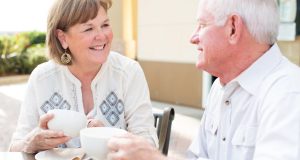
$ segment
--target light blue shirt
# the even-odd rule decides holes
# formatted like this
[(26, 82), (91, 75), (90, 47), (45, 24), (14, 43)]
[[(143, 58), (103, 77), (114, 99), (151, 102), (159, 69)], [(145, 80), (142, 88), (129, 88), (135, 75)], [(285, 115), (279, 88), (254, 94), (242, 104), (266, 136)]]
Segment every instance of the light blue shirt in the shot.
[(300, 120), (300, 69), (283, 57), (276, 43), (262, 56), (236, 78), (224, 86), (222, 86), (218, 78), (214, 83), (207, 100), (206, 108), (197, 137), (193, 141), (188, 150), (189, 159), (192, 160), (290, 160), (299, 160), (299, 140), (300, 136), (299, 132)]

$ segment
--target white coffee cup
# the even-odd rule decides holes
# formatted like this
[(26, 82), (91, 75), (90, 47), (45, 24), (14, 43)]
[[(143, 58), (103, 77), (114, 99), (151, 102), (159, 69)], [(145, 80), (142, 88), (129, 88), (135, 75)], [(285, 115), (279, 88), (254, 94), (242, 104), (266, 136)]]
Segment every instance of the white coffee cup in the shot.
[(126, 133), (126, 131), (121, 129), (109, 127), (94, 127), (92, 128), (86, 128), (81, 130), (80, 132), (80, 136), (81, 146), (83, 149), (87, 154), (89, 156), (95, 159), (100, 160), (106, 160), (108, 149), (107, 144), (109, 139), (115, 135), (124, 134)]
[(81, 129), (86, 128), (87, 122), (87, 118), (85, 114), (83, 113), (78, 112), (70, 110), (67, 110), (56, 109), (48, 111), (48, 113), (53, 113), (54, 115), (53, 119), (51, 119), (48, 123), (48, 128), (51, 130), (60, 131), (64, 132), (65, 135), (72, 137), (78, 137)]

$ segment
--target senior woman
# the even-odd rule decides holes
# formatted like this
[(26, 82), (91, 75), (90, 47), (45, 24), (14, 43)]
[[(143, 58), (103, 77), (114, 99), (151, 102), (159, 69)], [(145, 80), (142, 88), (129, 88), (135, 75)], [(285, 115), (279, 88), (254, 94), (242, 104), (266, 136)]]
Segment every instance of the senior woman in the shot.
[(47, 126), (48, 121), (52, 119), (54, 115), (47, 113), (49, 110), (56, 109), (72, 110), (84, 113), (91, 119), (88, 127), (105, 126), (120, 128), (124, 129), (134, 134), (144, 137), (150, 141), (153, 145), (157, 145), (157, 138), (154, 126), (153, 118), (148, 88), (143, 71), (138, 63), (117, 53), (110, 51), (113, 35), (109, 19), (107, 15), (107, 11), (111, 6), (111, 0), (57, 0), (52, 7), (48, 16), (47, 37), (47, 43), (50, 57), (49, 61), (38, 66), (32, 73), (29, 79), (26, 97), (22, 105), (17, 128), (12, 140), (10, 147), (10, 151), (20, 151), (32, 153), (57, 147), (80, 147), (80, 143), (78, 137), (73, 139), (64, 135), (65, 133), (49, 130)]

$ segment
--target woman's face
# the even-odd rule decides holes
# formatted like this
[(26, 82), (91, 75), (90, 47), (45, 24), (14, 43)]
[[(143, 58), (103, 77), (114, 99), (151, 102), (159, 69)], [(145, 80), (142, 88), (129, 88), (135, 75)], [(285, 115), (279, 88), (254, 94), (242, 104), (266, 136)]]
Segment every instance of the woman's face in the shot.
[(104, 8), (101, 7), (96, 17), (93, 19), (81, 24), (77, 24), (69, 28), (68, 32), (64, 32), (58, 29), (58, 37), (61, 43), (64, 48), (69, 48), (72, 55), (72, 65), (87, 66), (91, 66), (100, 65), (105, 62), (110, 51), (111, 44), (113, 35), (109, 20), (105, 11)]

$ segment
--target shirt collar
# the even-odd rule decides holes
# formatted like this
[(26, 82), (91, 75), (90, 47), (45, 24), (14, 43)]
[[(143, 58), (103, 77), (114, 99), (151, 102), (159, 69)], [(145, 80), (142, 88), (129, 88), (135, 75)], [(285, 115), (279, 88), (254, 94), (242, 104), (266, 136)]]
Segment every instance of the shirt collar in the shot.
[(275, 44), (267, 51), (249, 67), (244, 71), (236, 78), (235, 79), (240, 85), (243, 88), (248, 92), (253, 95), (255, 94), (261, 83), (266, 76), (279, 64), (282, 59), (282, 55), (279, 48), (277, 44)]

